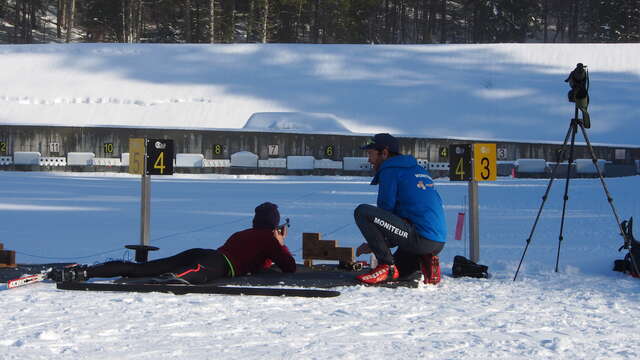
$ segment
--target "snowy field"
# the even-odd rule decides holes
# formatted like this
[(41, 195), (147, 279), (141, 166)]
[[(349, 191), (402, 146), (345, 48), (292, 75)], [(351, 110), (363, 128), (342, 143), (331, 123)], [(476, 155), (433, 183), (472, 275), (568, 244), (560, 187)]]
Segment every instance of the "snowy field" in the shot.
[[(591, 78), (590, 90), (592, 123), (590, 137), (594, 143), (638, 145), (640, 109), (637, 105), (637, 95), (640, 91), (640, 44), (495, 44), (473, 45), (401, 45), (205, 44), (199, 45), (121, 44), (0, 45), (0, 82), (0, 124), (92, 126), (123, 126), (172, 128), (243, 129), (252, 114), (262, 112), (292, 112), (332, 114), (338, 123), (330, 132), (365, 133), (388, 132), (397, 135), (436, 137), (456, 137), (561, 142), (575, 107), (565, 98), (569, 88), (564, 80), (578, 62), (587, 64)], [(307, 131), (310, 125), (299, 122), (300, 127), (284, 126), (284, 131)]]
[[(555, 183), (517, 282), (512, 280), (548, 180), (501, 179), (480, 186), (481, 263), (489, 265), (492, 279), (454, 279), (450, 276), (453, 257), (466, 251), (465, 241), (452, 240), (457, 213), (466, 209), (467, 184), (437, 180), (436, 185), (446, 204), (449, 239), (441, 258), (445, 278), (439, 285), (410, 289), (392, 289), (357, 287), (339, 288), (343, 295), (328, 299), (241, 297), (195, 294), (189, 295), (64, 292), (47, 282), (0, 292), (0, 358), (5, 359), (285, 359), (432, 359), (638, 359), (640, 354), (638, 314), (640, 310), (639, 280), (611, 271), (613, 260), (623, 257), (617, 250), (622, 240), (598, 179), (572, 179), (559, 273), (553, 272), (557, 247), (564, 181)], [(162, 249), (151, 257), (166, 256), (191, 247), (218, 247), (232, 233), (250, 225), (253, 208), (262, 201), (274, 201), (292, 224), (287, 244), (301, 262), (301, 232), (321, 232), (324, 239), (337, 239), (340, 246), (356, 246), (363, 242), (351, 215), (359, 203), (375, 203), (376, 190), (365, 177), (311, 177), (176, 175), (152, 179), (151, 243)], [(0, 172), (0, 238), (6, 249), (17, 250), (19, 263), (70, 262), (90, 263), (133, 256), (124, 252), (123, 245), (138, 243), (140, 178), (122, 174)], [(640, 219), (637, 177), (606, 179), (620, 217)]]

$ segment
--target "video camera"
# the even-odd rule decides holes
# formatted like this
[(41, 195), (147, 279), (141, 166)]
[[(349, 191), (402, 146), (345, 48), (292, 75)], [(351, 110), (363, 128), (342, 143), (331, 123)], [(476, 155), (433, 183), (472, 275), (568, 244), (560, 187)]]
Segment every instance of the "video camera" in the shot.
[(568, 93), (568, 101), (574, 103), (579, 100), (588, 99), (589, 78), (587, 68), (587, 66), (579, 62), (576, 67), (569, 75), (564, 81), (570, 84), (571, 89)]

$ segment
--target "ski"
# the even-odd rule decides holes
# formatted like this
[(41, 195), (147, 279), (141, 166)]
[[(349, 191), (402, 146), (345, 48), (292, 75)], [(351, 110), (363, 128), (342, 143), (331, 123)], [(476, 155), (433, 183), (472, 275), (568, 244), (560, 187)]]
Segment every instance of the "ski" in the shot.
[(10, 280), (7, 283), (7, 288), (10, 289), (27, 285), (35, 283), (45, 281), (48, 277), (48, 271), (44, 272), (37, 274), (35, 274), (21, 277), (16, 279)]
[(178, 295), (194, 293), (207, 294), (242, 295), (261, 296), (311, 297), (335, 297), (340, 295), (339, 291), (311, 289), (273, 288), (249, 287), (235, 287), (207, 285), (158, 284), (126, 284), (104, 283), (76, 282), (60, 282), (56, 284), (58, 289), (68, 290), (103, 291), (128, 292), (157, 292), (170, 293)]

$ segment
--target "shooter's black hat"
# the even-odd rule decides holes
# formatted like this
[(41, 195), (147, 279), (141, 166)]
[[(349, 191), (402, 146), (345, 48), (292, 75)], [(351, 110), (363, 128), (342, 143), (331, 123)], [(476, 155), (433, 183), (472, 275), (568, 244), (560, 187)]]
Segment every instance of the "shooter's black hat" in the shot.
[(255, 215), (253, 219), (253, 228), (259, 228), (274, 229), (278, 227), (280, 220), (280, 216), (277, 205), (269, 202), (266, 202), (261, 204), (255, 208)]
[(391, 135), (387, 133), (380, 133), (373, 136), (366, 145), (361, 147), (361, 149), (366, 150), (371, 149), (382, 150), (386, 148), (391, 152), (395, 153), (399, 153), (399, 144), (397, 139)]

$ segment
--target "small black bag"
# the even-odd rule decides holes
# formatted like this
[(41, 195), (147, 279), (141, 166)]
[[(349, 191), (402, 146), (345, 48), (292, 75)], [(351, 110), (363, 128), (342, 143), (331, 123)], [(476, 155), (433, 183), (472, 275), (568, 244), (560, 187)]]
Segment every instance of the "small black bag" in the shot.
[(452, 269), (453, 276), (454, 278), (466, 276), (466, 277), (481, 278), (489, 278), (488, 270), (487, 266), (478, 264), (462, 256), (454, 256), (454, 261)]
[(628, 248), (629, 252), (623, 260), (615, 260), (613, 270), (616, 271), (628, 273), (634, 277), (640, 277), (640, 243), (634, 238), (632, 229), (633, 223), (633, 217), (628, 220), (626, 220), (621, 223), (622, 230), (628, 243), (624, 245), (619, 249)]

